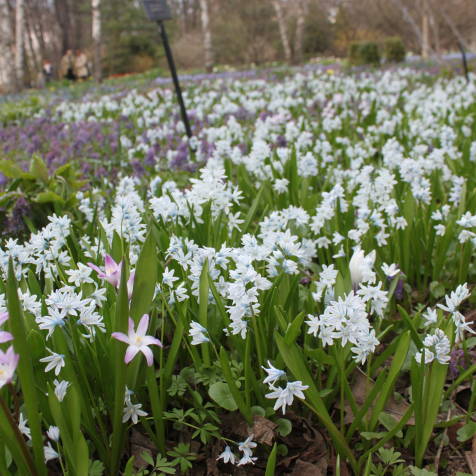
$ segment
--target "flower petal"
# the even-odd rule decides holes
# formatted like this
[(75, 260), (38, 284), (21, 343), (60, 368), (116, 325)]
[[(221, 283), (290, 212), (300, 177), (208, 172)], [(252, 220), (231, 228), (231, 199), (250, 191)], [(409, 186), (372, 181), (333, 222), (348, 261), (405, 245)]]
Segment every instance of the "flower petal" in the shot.
[(107, 275), (109, 275), (116, 272), (121, 268), (122, 262), (122, 260), (120, 263), (116, 263), (112, 257), (110, 255), (106, 254), (105, 259), (105, 271)]
[(13, 338), (12, 334), (6, 331), (0, 331), (0, 343), (4, 343), (13, 340)]
[(153, 355), (152, 351), (148, 347), (144, 346), (140, 349), (146, 358), (147, 364), (148, 366), (152, 366), (153, 364)]
[(129, 337), (123, 333), (119, 332), (115, 332), (111, 334), (111, 338), (112, 337), (122, 342), (129, 344)]
[(126, 351), (124, 362), (127, 364), (136, 356), (139, 351), (139, 348), (136, 346), (129, 346)]
[(161, 347), (163, 346), (160, 340), (154, 337), (150, 336), (144, 336), (142, 339), (143, 345), (147, 346), (152, 345), (157, 345)]
[(140, 336), (145, 336), (146, 333), (148, 328), (149, 320), (149, 316), (148, 314), (144, 314), (141, 319), (138, 326), (136, 334)]

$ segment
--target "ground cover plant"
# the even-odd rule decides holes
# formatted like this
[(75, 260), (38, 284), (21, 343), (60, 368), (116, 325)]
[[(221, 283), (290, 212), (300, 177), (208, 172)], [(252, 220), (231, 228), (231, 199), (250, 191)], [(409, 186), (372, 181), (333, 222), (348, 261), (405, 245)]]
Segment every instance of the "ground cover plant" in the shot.
[[(405, 69), (352, 75), (308, 71), (269, 80), (218, 80), (189, 85), (186, 96), (195, 126), (196, 138), (186, 141), (170, 89), (137, 90), (47, 106), (32, 119), (46, 123), (32, 135), (49, 130), (77, 131), (77, 127), (112, 128), (116, 149), (106, 133), (91, 140), (102, 157), (86, 184), (81, 154), (47, 160), (55, 133), (25, 157), (21, 147), (11, 147), (1, 165), (5, 180), (2, 204), (21, 195), (24, 207), (42, 207), (42, 221), (27, 220), (21, 236), (6, 236), (0, 249), (0, 474), (136, 475), (155, 474), (325, 474), (392, 475), (467, 474), (474, 470), (476, 433), (474, 288), (476, 229), (476, 79), (428, 77)], [(24, 209), (8, 209), (5, 215), (21, 223)], [(113, 174), (98, 174), (99, 167), (115, 169)], [(9, 130), (11, 145), (18, 137)]]

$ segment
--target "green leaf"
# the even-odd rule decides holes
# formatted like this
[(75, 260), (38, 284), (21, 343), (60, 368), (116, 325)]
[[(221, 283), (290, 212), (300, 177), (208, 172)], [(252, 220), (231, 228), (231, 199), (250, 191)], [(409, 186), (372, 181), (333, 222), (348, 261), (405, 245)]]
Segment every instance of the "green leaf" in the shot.
[(43, 160), (39, 155), (35, 154), (32, 158), (30, 164), (30, 172), (36, 179), (41, 181), (46, 184), (49, 179), (49, 174), (46, 165)]
[(263, 184), (257, 194), (249, 210), (242, 228), (242, 235), (246, 234), (259, 206), (263, 192), (264, 188), (264, 184)]
[(228, 386), (225, 382), (216, 382), (210, 386), (209, 390), (209, 394), (212, 399), (219, 405), (223, 408), (230, 411), (234, 411), (238, 409), (238, 407)]
[(274, 476), (275, 474), (276, 463), (277, 453), (277, 443), (275, 442), (274, 444), (271, 452), (268, 459), (265, 472), (265, 476)]
[(429, 288), (430, 292), (435, 299), (438, 299), (444, 296), (446, 291), (444, 285), (437, 281), (432, 281), (429, 286)]
[[(389, 431), (393, 429), (396, 425), (397, 424), (397, 420), (387, 413), (383, 412), (379, 414), (378, 419), (381, 424)], [(402, 432), (400, 431), (395, 435), (399, 438), (402, 438), (403, 436)]]
[(143, 245), (136, 265), (133, 290), (132, 294), (130, 314), (132, 318), (136, 321), (144, 314), (148, 313), (150, 309), (154, 295), (155, 287), (157, 280), (157, 256), (155, 242), (153, 235), (149, 233)]
[(226, 352), (223, 346), (220, 350), (220, 362), (222, 371), (231, 393), (240, 411), (250, 425), (252, 422), (252, 417), (251, 410), (246, 404), (237, 386), (236, 385), (235, 380), (232, 374), (228, 357)]
[(128, 461), (124, 470), (123, 476), (133, 476), (134, 474), (133, 472), (134, 468), (134, 464), (135, 456), (131, 456)]
[(304, 385), (310, 386), (305, 392), (306, 400), (311, 408), (329, 431), (338, 451), (348, 459), (355, 471), (357, 471), (357, 462), (343, 435), (334, 424), (320, 395), (315, 385), (315, 382), (307, 367), (300, 350), (295, 344), (289, 345), (286, 343), (283, 337), (276, 333), (275, 336), (275, 341), (278, 346), (279, 351), (286, 365), (292, 373), (294, 377), (302, 381)]
[(410, 332), (408, 331), (398, 337), (398, 345), (388, 374), (384, 381), (381, 382), (382, 387), (381, 391), (373, 409), (372, 420), (371, 418), (370, 429), (374, 429), (378, 417), (382, 412), (388, 399), (393, 391), (394, 386), (406, 358), (410, 344)]
[(75, 474), (78, 476), (88, 476), (89, 468), (89, 452), (87, 444), (82, 434), (80, 434), (75, 443), (76, 462), (75, 467)]
[[(124, 425), (122, 422), (122, 415), (123, 411), (127, 369), (124, 360), (125, 351), (124, 344), (116, 340), (111, 342), (112, 352), (112, 361), (114, 364), (114, 397), (112, 421), (112, 447), (110, 465), (112, 474), (118, 474), (118, 470), (124, 443)], [(129, 306), (127, 290), (127, 282), (128, 278), (127, 274), (126, 261), (122, 260), (121, 279), (116, 306), (116, 312), (114, 318), (113, 331), (127, 333), (128, 322)]]
[(155, 463), (149, 451), (143, 451), (141, 454), (141, 458), (150, 465), (155, 467)]
[(46, 192), (41, 192), (36, 195), (33, 200), (34, 201), (38, 203), (56, 203), (62, 205), (65, 203), (62, 197), (52, 191), (44, 191)]
[(381, 447), (378, 452), (378, 455), (381, 461), (386, 465), (394, 465), (398, 463), (404, 462), (405, 461), (399, 457), (401, 457), (401, 453), (397, 451), (396, 451), (392, 448), (385, 448)]
[(476, 433), (476, 422), (472, 421), (470, 421), (462, 427), (458, 429), (457, 434), (457, 440), (461, 442), (464, 442), (472, 438)]
[(359, 435), (367, 440), (379, 439), (383, 438), (386, 434), (385, 432), (360, 432)]
[(15, 179), (16, 178), (23, 178), (24, 174), (23, 170), (19, 167), (12, 161), (4, 159), (0, 161), (0, 173), (1, 173), (6, 176), (6, 177)]
[(18, 295), (18, 285), (15, 276), (12, 259), (10, 258), (9, 263), (7, 284), (6, 288), (7, 304), (9, 315), (8, 323), (14, 338), (13, 343), (14, 350), (20, 356), (17, 368), (17, 373), (21, 386), (31, 433), (35, 463), (37, 471), (39, 475), (46, 476), (47, 472), (44, 460), (43, 443), (43, 437), (41, 429), (41, 418), (39, 410), (37, 385), (35, 381), (33, 369), (32, 354), (27, 341), (27, 332), (24, 318)]
[[(206, 329), (208, 329), (208, 303), (209, 289), (208, 266), (208, 262), (206, 259), (201, 272), (200, 278), (199, 289), (199, 323)], [(206, 366), (210, 366), (209, 345), (208, 343), (203, 343), (201, 347), (204, 363)]]
[(291, 433), (292, 429), (292, 424), (290, 420), (283, 418), (279, 418), (276, 422), (278, 426), (277, 431), (279, 432), (280, 436), (285, 437), (289, 435)]
[(89, 468), (89, 472), (88, 476), (103, 476), (104, 470), (104, 464), (100, 461), (98, 460), (94, 460), (96, 461), (90, 461)]
[(301, 331), (302, 324), (306, 316), (305, 312), (302, 312), (296, 316), (296, 317), (288, 328), (284, 337), (286, 344), (293, 344), (300, 335)]
[(413, 466), (410, 466), (409, 468), (413, 476), (438, 476), (437, 474), (431, 471), (429, 471), (425, 469), (421, 469), (417, 467)]

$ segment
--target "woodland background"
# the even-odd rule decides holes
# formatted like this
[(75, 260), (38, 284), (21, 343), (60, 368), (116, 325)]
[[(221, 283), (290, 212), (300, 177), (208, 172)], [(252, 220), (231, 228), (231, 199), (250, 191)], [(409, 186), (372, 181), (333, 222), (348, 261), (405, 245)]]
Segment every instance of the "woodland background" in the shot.
[[(256, 66), (274, 62), (299, 63), (317, 58), (346, 56), (351, 42), (361, 40), (379, 41), (390, 36), (402, 38), (408, 51), (427, 57), (464, 48), (468, 51), (476, 51), (476, 0), (168, 0), (174, 17), (167, 25), (177, 63), (180, 69), (213, 69), (215, 65)], [(146, 19), (140, 0), (0, 0), (0, 89), (7, 92), (41, 84), (41, 72), (44, 61), (52, 62), (54, 76), (62, 56), (68, 48), (86, 50), (97, 80), (105, 76), (145, 71), (157, 65), (165, 65), (157, 26)]]

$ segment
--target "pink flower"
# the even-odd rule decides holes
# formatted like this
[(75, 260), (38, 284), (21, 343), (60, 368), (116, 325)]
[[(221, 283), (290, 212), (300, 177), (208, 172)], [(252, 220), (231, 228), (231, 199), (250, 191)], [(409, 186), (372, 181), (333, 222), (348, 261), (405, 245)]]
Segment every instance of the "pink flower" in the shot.
[(105, 261), (104, 272), (97, 266), (92, 263), (87, 263), (89, 267), (96, 271), (99, 278), (104, 279), (110, 283), (113, 287), (118, 287), (120, 283), (122, 262), (116, 263), (110, 255), (106, 254)]
[(19, 355), (14, 352), (13, 346), (10, 346), (6, 352), (0, 351), (0, 388), (2, 388), (5, 384), (10, 383), (12, 379), (19, 360)]
[[(1, 331), (0, 329), (0, 344), (3, 343), (13, 340), (13, 338), (12, 334), (6, 331)], [(9, 316), (8, 312), (1, 312), (0, 315), (0, 326), (7, 320)]]
[(150, 367), (153, 363), (153, 354), (151, 350), (148, 346), (155, 345), (162, 347), (160, 340), (152, 336), (144, 335), (147, 331), (149, 322), (149, 315), (144, 314), (139, 323), (136, 332), (134, 329), (134, 321), (129, 317), (129, 323), (128, 334), (126, 335), (120, 332), (116, 332), (112, 333), (112, 337), (129, 345), (128, 346), (125, 356), (125, 363), (127, 364), (131, 362), (138, 352), (142, 352), (146, 358), (147, 364)]
[[(117, 264), (111, 256), (106, 254), (105, 258), (105, 262), (104, 271), (94, 264), (89, 262), (87, 263), (90, 268), (97, 272), (99, 278), (104, 279), (110, 283), (113, 287), (119, 288), (121, 280), (122, 260)], [(127, 282), (128, 297), (131, 299), (132, 295), (135, 273), (136, 272), (132, 271)]]

